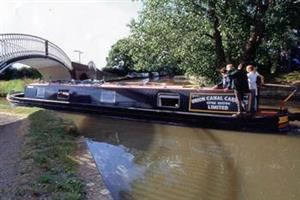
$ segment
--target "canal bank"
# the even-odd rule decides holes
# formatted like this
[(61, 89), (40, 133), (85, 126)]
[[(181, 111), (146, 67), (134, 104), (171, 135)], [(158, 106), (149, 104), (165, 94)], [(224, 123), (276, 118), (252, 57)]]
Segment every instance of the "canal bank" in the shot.
[(85, 142), (82, 138), (77, 136), (76, 129), (70, 121), (63, 120), (57, 115), (52, 112), (30, 109), (25, 112), (19, 109), (12, 109), (3, 104), (0, 107), (0, 156), (1, 160), (0, 169), (0, 199), (16, 199), (20, 198), (29, 199), (41, 198), (76, 199), (110, 199), (110, 194), (103, 183), (93, 160), (86, 147)]

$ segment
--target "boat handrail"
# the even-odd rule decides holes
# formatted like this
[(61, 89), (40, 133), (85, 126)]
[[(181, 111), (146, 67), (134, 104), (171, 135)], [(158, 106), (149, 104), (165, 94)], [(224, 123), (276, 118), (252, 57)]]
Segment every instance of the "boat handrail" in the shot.
[(290, 97), (294, 96), (298, 89), (298, 88), (294, 86), (293, 88), (295, 89), (284, 99), (280, 102), (280, 110), (284, 110), (285, 108), (286, 101), (287, 102), (292, 98)]

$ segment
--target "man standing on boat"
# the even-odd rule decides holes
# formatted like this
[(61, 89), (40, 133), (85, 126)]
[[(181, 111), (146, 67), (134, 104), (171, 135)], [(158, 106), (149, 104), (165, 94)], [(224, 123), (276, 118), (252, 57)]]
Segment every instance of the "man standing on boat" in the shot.
[(234, 116), (240, 116), (245, 112), (247, 111), (245, 102), (244, 101), (244, 96), (248, 93), (250, 92), (248, 83), (248, 79), (246, 71), (244, 69), (243, 64), (240, 64), (237, 70), (233, 72), (228, 75), (231, 80), (232, 80), (233, 88), (235, 95), (237, 103), (238, 111)]
[(259, 87), (258, 89), (259, 84), (264, 84), (264, 77), (256, 71), (256, 68), (252, 65), (248, 65), (246, 68), (248, 79), (249, 89), (253, 91), (254, 91), (255, 100), (255, 104), (254, 104), (252, 112), (254, 112), (258, 110), (259, 100)]

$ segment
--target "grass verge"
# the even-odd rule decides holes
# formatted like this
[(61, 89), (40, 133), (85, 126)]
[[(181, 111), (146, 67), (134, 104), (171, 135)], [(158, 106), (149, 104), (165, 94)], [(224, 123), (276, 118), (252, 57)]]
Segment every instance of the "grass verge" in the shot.
[(40, 109), (32, 107), (17, 107), (10, 105), (6, 99), (1, 97), (0, 98), (0, 112), (7, 113), (5, 114), (21, 115), (26, 117), (35, 112), (39, 110), (41, 110)]
[(32, 79), (16, 79), (18, 80), (1, 81), (0, 82), (0, 97), (4, 97), (11, 91), (22, 91), (24, 90), (24, 86), (27, 84), (34, 82), (34, 80)]
[(29, 131), (25, 138), (25, 151), (23, 151), (24, 167), (23, 173), (27, 178), (30, 177), (27, 181), (16, 190), (16, 195), (23, 198), (54, 199), (84, 199), (84, 182), (78, 178), (76, 174), (77, 164), (73, 157), (76, 146), (76, 139), (77, 133), (74, 124), (70, 121), (65, 120), (57, 116), (54, 112), (42, 110), (38, 110), (29, 116), (30, 124)]

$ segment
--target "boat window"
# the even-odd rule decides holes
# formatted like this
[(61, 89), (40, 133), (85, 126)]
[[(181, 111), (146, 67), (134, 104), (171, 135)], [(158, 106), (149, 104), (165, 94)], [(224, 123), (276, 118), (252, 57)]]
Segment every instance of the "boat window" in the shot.
[(101, 93), (100, 101), (103, 103), (115, 103), (116, 97), (116, 92), (114, 91), (102, 90)]
[(45, 88), (37, 88), (36, 97), (40, 98), (44, 98), (45, 96)]
[(67, 100), (71, 97), (70, 96), (69, 90), (58, 90), (57, 97), (58, 100)]
[(180, 95), (175, 93), (159, 93), (158, 96), (158, 105), (159, 107), (174, 108), (179, 108), (180, 106)]

